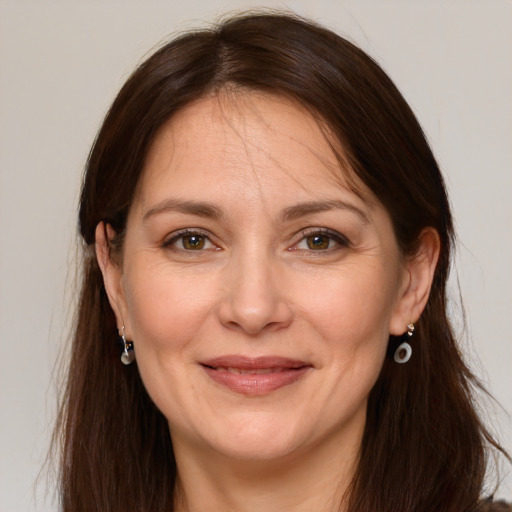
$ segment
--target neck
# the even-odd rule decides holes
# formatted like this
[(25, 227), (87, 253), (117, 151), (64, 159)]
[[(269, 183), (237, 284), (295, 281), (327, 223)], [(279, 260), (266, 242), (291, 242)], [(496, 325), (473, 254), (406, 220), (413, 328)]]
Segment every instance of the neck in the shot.
[(175, 505), (175, 512), (201, 512), (222, 510), (228, 512), (254, 512), (264, 510), (268, 512), (309, 512), (313, 509), (317, 512), (342, 512), (346, 510), (344, 498), (348, 493), (356, 465), (360, 442), (343, 443), (336, 435), (319, 446), (316, 446), (302, 452), (288, 455), (277, 460), (233, 460), (212, 452), (207, 454), (204, 449), (198, 450), (197, 446), (175, 443), (175, 452), (178, 470), (178, 481)]

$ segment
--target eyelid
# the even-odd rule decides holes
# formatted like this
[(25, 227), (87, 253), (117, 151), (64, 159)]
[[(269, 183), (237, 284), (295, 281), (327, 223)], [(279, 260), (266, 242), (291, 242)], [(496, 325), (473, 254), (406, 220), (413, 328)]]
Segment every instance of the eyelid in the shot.
[[(352, 245), (348, 237), (337, 231), (322, 227), (307, 227), (309, 228), (304, 228), (299, 231), (296, 236), (300, 237), (295, 240), (290, 250), (301, 250), (295, 247), (302, 241), (309, 236), (312, 236), (316, 234), (320, 234), (329, 237), (336, 242), (339, 246), (344, 247), (349, 247)], [(335, 248), (333, 249), (319, 250), (318, 253), (325, 253), (330, 252), (337, 249)], [(314, 252), (316, 251), (310, 250), (307, 252)]]
[[(295, 240), (292, 244), (289, 250), (307, 250), (301, 249), (297, 249), (297, 245), (306, 238), (313, 235), (318, 234), (326, 236), (335, 241), (340, 247), (351, 247), (351, 242), (347, 237), (338, 231), (323, 227), (310, 227), (302, 229), (294, 235)], [(160, 245), (164, 248), (170, 248), (173, 244), (186, 235), (198, 235), (204, 237), (208, 242), (214, 246), (214, 250), (219, 250), (220, 248), (212, 239), (211, 234), (200, 228), (183, 228), (169, 234)], [(319, 250), (318, 253), (324, 253), (336, 250), (336, 247), (331, 249)], [(196, 252), (184, 249), (176, 248), (174, 249), (187, 252)], [(199, 252), (204, 251), (205, 249), (196, 251)], [(316, 252), (310, 250), (307, 252)], [(211, 248), (205, 250), (212, 250)]]
[[(179, 230), (178, 230), (171, 233), (165, 238), (161, 245), (164, 248), (171, 248), (171, 246), (181, 238), (187, 235), (198, 235), (203, 237), (209, 241), (214, 247), (213, 251), (220, 249), (217, 244), (213, 242), (211, 235), (204, 230), (200, 228), (184, 228)], [(178, 248), (174, 249), (185, 252), (196, 252), (194, 251)], [(197, 251), (197, 252), (201, 252), (205, 250), (213, 250), (211, 249), (203, 249)]]

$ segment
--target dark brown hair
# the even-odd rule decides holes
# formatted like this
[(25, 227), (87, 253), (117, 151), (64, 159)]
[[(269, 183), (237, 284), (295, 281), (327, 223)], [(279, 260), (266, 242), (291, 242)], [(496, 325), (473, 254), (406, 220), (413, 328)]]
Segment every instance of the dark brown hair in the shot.
[(487, 499), (482, 501), (479, 505), (477, 512), (512, 512), (512, 505), (502, 500), (495, 501), (491, 499)]
[(124, 368), (119, 359), (121, 351), (112, 310), (109, 305), (94, 250), (95, 229), (100, 220), (111, 224), (122, 240), (125, 223), (149, 147), (160, 127), (187, 103), (223, 89), (243, 88), (281, 95), (302, 104), (328, 127), (354, 174), (379, 199), (391, 217), (397, 239), (404, 254), (414, 253), (420, 231), (429, 225), (437, 230), (441, 240), (441, 252), (429, 301), (415, 332), (413, 357), (407, 365), (396, 365), (391, 357), (398, 340), (390, 338), (388, 354), (380, 376), (369, 398), (367, 421), (358, 466), (349, 497), (350, 512), (470, 511), (479, 499), (486, 466), (486, 444), (494, 444), (475, 412), (472, 395), (474, 378), (462, 360), (447, 316), (446, 287), (453, 236), (452, 218), (441, 173), (416, 118), (391, 80), (371, 58), (346, 40), (321, 27), (292, 15), (258, 14), (231, 18), (212, 29), (188, 33), (164, 45), (137, 69), (123, 87), (107, 115), (88, 158), (81, 197), (79, 219), (84, 248), (82, 286), (67, 384), (56, 434), (61, 442), (61, 494), (64, 511), (143, 511), (172, 510), (176, 470), (167, 422), (144, 390), (136, 364)]

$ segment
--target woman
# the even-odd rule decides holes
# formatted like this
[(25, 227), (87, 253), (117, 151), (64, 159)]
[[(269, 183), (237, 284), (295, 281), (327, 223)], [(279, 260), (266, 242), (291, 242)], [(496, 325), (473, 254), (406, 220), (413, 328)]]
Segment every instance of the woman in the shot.
[(215, 29), (187, 34), (165, 45), (134, 72), (112, 105), (89, 156), (80, 204), (80, 228), (85, 244), (83, 283), (67, 389), (58, 426), (62, 441), (62, 501), (64, 510), (166, 510), (475, 511), (481, 493), (488, 446), (498, 447), (479, 420), (472, 401), (473, 377), (461, 359), (446, 314), (446, 286), (453, 235), (452, 219), (441, 174), (414, 115), (391, 81), (368, 56), (340, 37), (307, 21), (283, 15), (252, 15), (226, 21)]

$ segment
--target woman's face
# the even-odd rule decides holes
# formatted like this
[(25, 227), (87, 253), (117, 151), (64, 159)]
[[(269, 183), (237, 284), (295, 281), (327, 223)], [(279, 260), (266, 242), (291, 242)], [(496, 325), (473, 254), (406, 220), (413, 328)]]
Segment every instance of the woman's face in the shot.
[(125, 324), (127, 337), (134, 341), (137, 365), (149, 395), (168, 420), (175, 446), (195, 446), (207, 453), (214, 452), (239, 459), (272, 459), (298, 454), (315, 446), (343, 443), (358, 448), (364, 425), (367, 397), (381, 370), (390, 333), (402, 334), (409, 319), (403, 316), (402, 305), (407, 278), (388, 214), (368, 191), (359, 196), (343, 185), (343, 172), (317, 123), (304, 109), (283, 98), (253, 93), (205, 98), (186, 107), (161, 129), (149, 153), (137, 195), (129, 214), (122, 260), (113, 293), (119, 322)]

